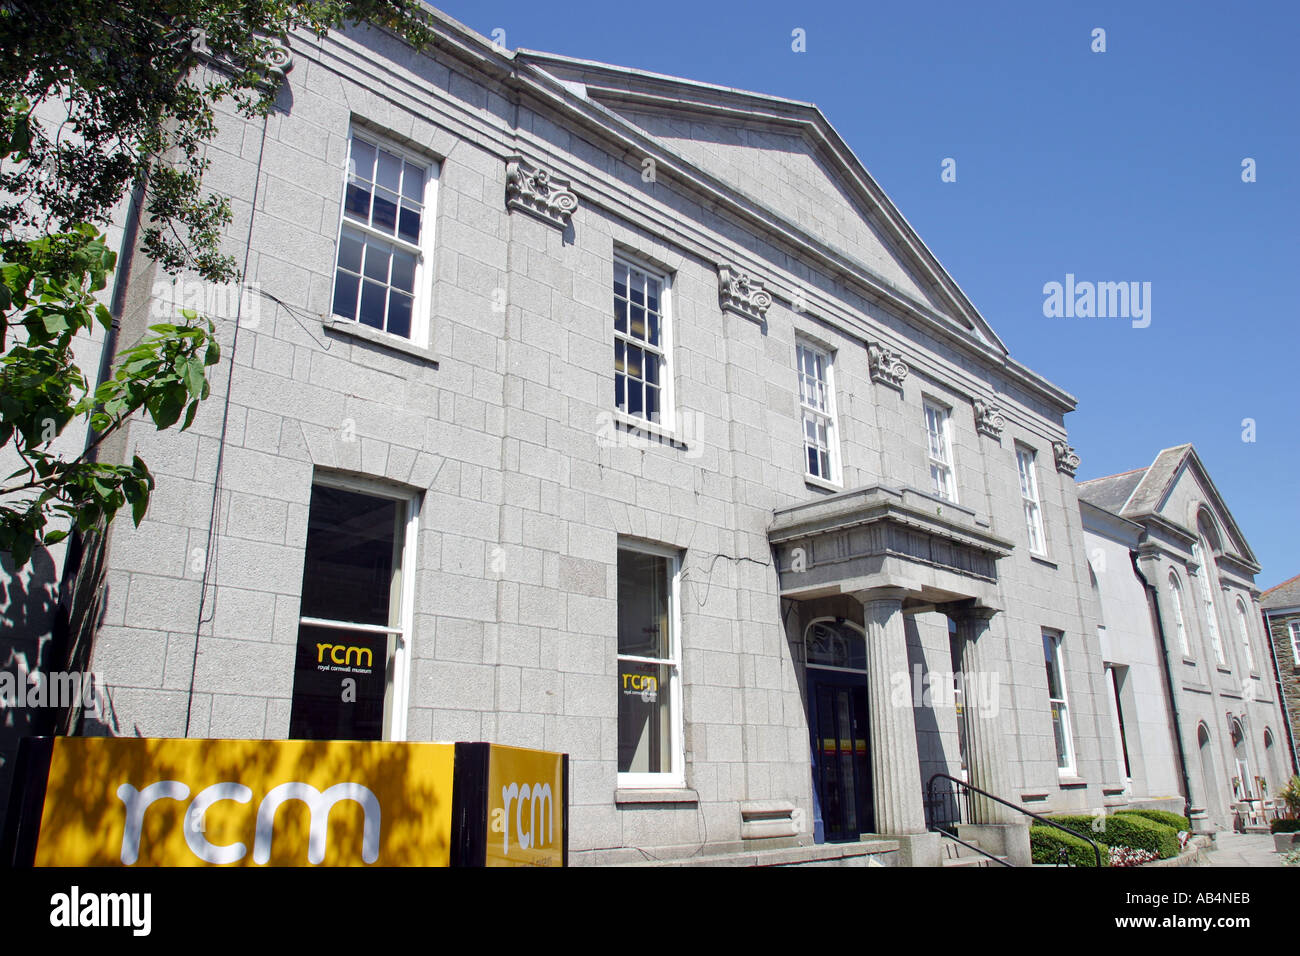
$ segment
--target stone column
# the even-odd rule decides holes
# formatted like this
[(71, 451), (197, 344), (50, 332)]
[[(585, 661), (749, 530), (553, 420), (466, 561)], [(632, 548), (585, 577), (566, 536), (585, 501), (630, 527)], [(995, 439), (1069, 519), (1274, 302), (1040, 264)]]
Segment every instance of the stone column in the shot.
[[(1000, 662), (989, 624), (996, 611), (976, 606), (953, 614), (956, 623), (963, 691), (963, 722), (966, 739), (966, 760), (969, 783), (1004, 799), (1009, 799), (1009, 777), (999, 716), (1003, 695), (1008, 689), (1002, 686)], [(1003, 824), (1012, 821), (1009, 809), (978, 794), (972, 794), (971, 804), (972, 824)]]
[(866, 642), (868, 694), (875, 831), (882, 834), (922, 834), (926, 832), (914, 716), (909, 681), (905, 700), (893, 700), (898, 674), (905, 678), (909, 674), (902, 606), (903, 590), (875, 589), (853, 595), (863, 604)]

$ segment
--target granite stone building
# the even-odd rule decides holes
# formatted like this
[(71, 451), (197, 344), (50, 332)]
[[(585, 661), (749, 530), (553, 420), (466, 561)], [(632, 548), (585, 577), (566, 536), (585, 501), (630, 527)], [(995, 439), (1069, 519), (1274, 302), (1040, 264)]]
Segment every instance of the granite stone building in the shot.
[(1271, 643), (1274, 657), (1275, 675), (1287, 721), (1286, 731), (1291, 773), (1300, 773), (1297, 763), (1297, 742), (1300, 738), (1300, 574), (1264, 592), (1259, 600), (1268, 639)]
[(1260, 821), (1264, 807), (1290, 775), (1291, 760), (1268, 635), (1260, 628), (1260, 593), (1253, 583), (1260, 565), (1193, 447), (1183, 444), (1160, 452), (1149, 467), (1080, 483), (1078, 489), (1093, 589), (1098, 607), (1098, 642), (1106, 669), (1125, 799), (1181, 811), (1183, 801), (1196, 828), (1227, 829)]
[[(224, 246), (244, 265), (246, 288), (229, 293), (162, 276), (141, 256), (122, 275), (122, 342), (194, 296), (222, 315), (223, 362), (193, 429), (182, 433), (133, 422), (109, 454), (144, 457), (159, 485), (145, 521), (113, 525), (92, 668), (104, 678), (104, 713), (81, 731), (146, 736), (482, 740), (568, 752), (572, 769), (571, 849), (577, 863), (623, 862), (737, 848), (842, 843), (846, 856), (932, 864), (939, 848), (927, 829), (925, 784), (948, 773), (1035, 810), (1104, 808), (1125, 801), (1106, 664), (1064, 418), (1075, 399), (1017, 361), (814, 105), (541, 53), (508, 51), (431, 9), (439, 43), (418, 56), (389, 34), (364, 28), (291, 41), (277, 109), (264, 120), (222, 113), (206, 182), (229, 196), (236, 215)], [(1206, 527), (1221, 572), (1248, 602), (1253, 560), (1223, 510)], [(1186, 550), (1192, 542), (1152, 516), (1150, 534)], [(976, 823), (1008, 824), (998, 804), (976, 802)], [(318, 664), (349, 667), (352, 697)], [(1216, 670), (1206, 714), (1229, 694)]]

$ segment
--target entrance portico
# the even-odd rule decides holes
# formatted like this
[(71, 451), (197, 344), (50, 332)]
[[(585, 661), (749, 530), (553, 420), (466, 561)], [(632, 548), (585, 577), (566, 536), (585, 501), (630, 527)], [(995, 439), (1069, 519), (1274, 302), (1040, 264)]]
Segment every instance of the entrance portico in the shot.
[[(873, 832), (894, 837), (915, 837), (917, 863), (925, 863), (927, 830), (915, 709), (921, 702), (912, 700), (906, 616), (936, 609), (955, 620), (963, 673), (999, 676), (1005, 656), (1000, 638), (990, 626), (999, 607), (996, 561), (1011, 552), (1012, 544), (993, 535), (972, 511), (917, 491), (878, 486), (850, 491), (778, 511), (769, 532), (783, 598), (795, 601), (800, 613), (799, 632), (828, 607), (855, 626), (860, 620), (865, 639), (866, 720)], [(993, 793), (1007, 793), (1001, 736), (997, 722), (988, 717), (983, 699), (973, 699), (962, 709), (969, 780)], [(1003, 823), (998, 804), (982, 800), (972, 808), (977, 823)], [(829, 821), (826, 832), (843, 832), (842, 821)], [(817, 673), (810, 657), (809, 680)], [(820, 800), (821, 813), (828, 812), (827, 800)], [(825, 740), (814, 726), (814, 741)], [(810, 699), (810, 715), (817, 703)]]

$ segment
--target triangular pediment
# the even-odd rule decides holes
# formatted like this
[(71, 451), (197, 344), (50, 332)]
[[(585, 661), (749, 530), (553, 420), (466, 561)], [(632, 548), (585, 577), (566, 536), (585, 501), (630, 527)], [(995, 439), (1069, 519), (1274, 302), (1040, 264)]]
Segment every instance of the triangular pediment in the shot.
[(1162, 451), (1134, 490), (1123, 511), (1125, 517), (1153, 514), (1195, 533), (1202, 512), (1207, 513), (1221, 552), (1250, 565), (1258, 566), (1258, 561), (1192, 444), (1186, 444)]
[(518, 56), (560, 82), (565, 88), (638, 129), (657, 146), (842, 257), (871, 278), (981, 344), (1007, 354), (1003, 344), (815, 105), (532, 51), (519, 51)]

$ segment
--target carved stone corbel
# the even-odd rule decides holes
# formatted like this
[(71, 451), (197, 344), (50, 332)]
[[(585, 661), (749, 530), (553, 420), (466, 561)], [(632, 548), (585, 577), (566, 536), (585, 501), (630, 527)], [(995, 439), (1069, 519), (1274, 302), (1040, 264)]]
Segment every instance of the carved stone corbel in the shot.
[(872, 381), (883, 384), (901, 391), (903, 382), (909, 373), (908, 367), (903, 361), (900, 353), (893, 351), (878, 343), (868, 343), (869, 370)]
[(719, 298), (721, 308), (725, 311), (731, 311), (758, 322), (762, 322), (773, 301), (771, 294), (764, 289), (762, 283), (755, 279), (746, 272), (729, 265), (719, 265)]
[(1057, 471), (1071, 477), (1075, 475), (1081, 461), (1077, 453), (1065, 441), (1055, 441), (1053, 447)]
[(1006, 424), (1005, 419), (998, 408), (980, 399), (976, 399), (974, 403), (975, 423), (978, 432), (999, 440)]
[(577, 196), (569, 187), (569, 181), (554, 178), (547, 169), (537, 166), (520, 156), (507, 159), (506, 204), (508, 210), (519, 209), (562, 229), (566, 229), (578, 204)]

